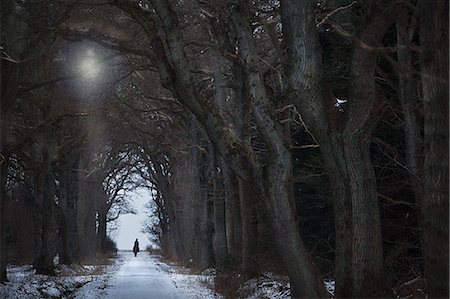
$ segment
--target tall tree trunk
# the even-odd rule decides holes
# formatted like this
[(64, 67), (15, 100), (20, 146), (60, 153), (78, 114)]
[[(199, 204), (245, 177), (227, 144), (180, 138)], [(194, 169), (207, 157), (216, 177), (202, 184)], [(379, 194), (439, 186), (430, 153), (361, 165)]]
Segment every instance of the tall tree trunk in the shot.
[(106, 248), (107, 228), (107, 213), (104, 209), (100, 208), (98, 212), (98, 231), (97, 235), (98, 249), (100, 253), (105, 254), (107, 250)]
[(212, 246), (211, 217), (212, 209), (210, 209), (208, 194), (206, 190), (200, 192), (199, 201), (198, 223), (198, 227), (197, 244), (198, 244), (197, 251), (197, 264), (200, 269), (205, 269), (211, 266), (213, 258)]
[(166, 254), (173, 259), (177, 259), (178, 255), (176, 243), (177, 229), (177, 222), (176, 207), (177, 203), (176, 201), (175, 190), (173, 190), (173, 185), (169, 184), (168, 177), (164, 176), (162, 164), (158, 163), (156, 157), (152, 157), (152, 160), (155, 161), (152, 165), (148, 160), (146, 166), (150, 174), (153, 170), (155, 172), (156, 180), (159, 184), (158, 185), (159, 189), (158, 189), (164, 202), (165, 212), (167, 213), (168, 223), (164, 240), (166, 245)]
[[(95, 256), (96, 248), (96, 216), (95, 201), (96, 203), (95, 195), (90, 191), (91, 183), (84, 172), (78, 172), (77, 177), (77, 183), (75, 187), (77, 189), (76, 208), (77, 226), (78, 234), (80, 259), (87, 258)], [(84, 149), (81, 154), (79, 161), (78, 169), (90, 171), (90, 161), (93, 149), (91, 145)]]
[[(42, 239), (40, 243), (41, 246), (38, 258), (35, 264), (36, 274), (54, 275), (53, 254), (52, 248), (54, 245), (55, 240), (54, 235), (54, 205), (55, 185), (55, 181), (51, 164), (52, 162), (52, 152), (48, 150), (48, 145), (44, 146), (42, 155), (43, 159), (43, 165), (42, 170), (43, 182), (42, 208), (41, 212), (42, 216), (42, 232), (41, 237)], [(52, 143), (51, 139), (46, 142)]]
[(213, 241), (214, 255), (215, 265), (218, 267), (222, 267), (225, 263), (228, 254), (227, 251), (227, 239), (226, 235), (225, 212), (225, 202), (224, 187), (222, 179), (216, 171), (213, 181), (214, 186), (213, 197), (213, 218), (214, 228)]
[(197, 163), (197, 166), (200, 171), (198, 186), (198, 191), (193, 194), (198, 194), (198, 211), (197, 222), (198, 228), (194, 231), (198, 231), (197, 242), (197, 262), (200, 269), (205, 269), (211, 266), (213, 261), (212, 234), (212, 212), (213, 214), (212, 204), (210, 204), (210, 200), (213, 190), (212, 182), (210, 180), (214, 168), (209, 153), (199, 151), (196, 149), (192, 151), (198, 158), (193, 160)]
[(382, 296), (382, 292), (384, 287), (384, 279), (382, 241), (377, 188), (374, 170), (371, 163), (370, 152), (370, 140), (361, 140), (359, 136), (346, 135), (344, 138), (344, 150), (347, 163), (350, 191), (352, 195), (352, 231), (353, 235), (352, 246), (352, 277), (353, 297), (358, 298), (376, 296)]
[(449, 159), (449, 131), (449, 85), (448, 81), (449, 65), (448, 48), (449, 26), (448, 20), (449, 4), (447, 0), (436, 0), (434, 1), (421, 1), (420, 6), (421, 13), (420, 38), (422, 53), (421, 61), (423, 98), (424, 102), (424, 152), (423, 183), (422, 220), (423, 248), (425, 260), (425, 276), (430, 298), (446, 298), (449, 294), (449, 229), (448, 225), (449, 213)]
[(342, 135), (338, 133), (334, 133), (323, 140), (319, 140), (323, 157), (325, 161), (333, 200), (334, 215), (335, 237), (336, 241), (335, 246), (335, 296), (338, 298), (348, 298), (352, 297), (352, 268), (351, 264), (352, 254), (352, 238), (353, 234), (352, 221), (352, 214), (351, 191), (348, 183), (349, 181), (344, 151), (342, 144)]
[[(76, 168), (78, 163), (74, 162), (74, 163), (69, 164), (69, 170), (65, 171), (62, 179), (60, 183), (64, 193), (65, 193), (63, 205), (63, 211), (65, 215), (67, 227), (67, 245), (69, 249), (69, 255), (71, 262), (75, 263), (80, 262), (81, 257), (80, 254), (80, 239), (78, 227), (77, 212), (77, 208), (79, 196), (78, 183), (78, 176), (72, 168)], [(75, 161), (79, 161), (76, 158)]]
[(418, 104), (417, 81), (414, 77), (414, 70), (412, 52), (409, 46), (412, 42), (413, 37), (416, 30), (416, 15), (413, 15), (409, 21), (409, 11), (406, 5), (403, 9), (404, 11), (399, 17), (396, 24), (397, 32), (397, 42), (398, 46), (397, 55), (399, 63), (401, 67), (399, 73), (399, 98), (402, 108), (404, 123), (403, 128), (405, 139), (405, 144), (406, 158), (409, 174), (409, 180), (414, 193), (415, 201), (420, 207), (421, 191), (420, 170), (421, 168), (419, 155), (421, 151), (420, 146), (421, 140), (417, 116)]
[(233, 259), (238, 257), (241, 251), (240, 249), (241, 239), (240, 241), (241, 231), (241, 223), (239, 203), (239, 187), (237, 178), (226, 163), (222, 161), (221, 168), (223, 172), (224, 183), (225, 199), (225, 218), (226, 226), (227, 246), (227, 250)]
[(181, 253), (179, 249), (179, 245), (177, 244), (177, 240), (179, 235), (178, 226), (179, 228), (178, 219), (178, 214), (176, 213), (178, 204), (178, 199), (172, 185), (169, 186), (170, 190), (171, 188), (170, 192), (165, 192), (165, 196), (164, 198), (168, 213), (169, 222), (168, 229), (169, 250), (168, 252), (169, 256), (173, 259), (178, 259), (181, 257)]
[(330, 296), (326, 291), (310, 255), (300, 236), (297, 225), (295, 216), (293, 212), (295, 209), (291, 207), (292, 201), (288, 199), (292, 194), (293, 183), (291, 169), (291, 158), (290, 153), (286, 150), (276, 159), (264, 184), (267, 188), (267, 201), (278, 252), (279, 252), (285, 268), (289, 275), (291, 283), (291, 293), (294, 298), (325, 298)]
[[(72, 263), (70, 257), (69, 249), (68, 244), (68, 236), (67, 223), (65, 215), (63, 209), (59, 206), (55, 206), (55, 217), (58, 229), (58, 248), (59, 260), (59, 264), (69, 265)], [(60, 194), (58, 194), (58, 199), (61, 200)]]
[[(0, 159), (4, 159), (3, 160), (0, 166), (1, 175), (0, 186), (1, 190), (0, 191), (0, 283), (8, 281), (6, 267), (7, 269), (6, 239), (6, 220), (5, 216), (6, 208), (6, 178), (7, 166), (8, 162), (7, 161), (8, 157), (6, 157), (2, 154)], [(4, 138), (2, 133), (1, 139)], [(3, 152), (3, 146), (1, 153)], [(3, 145), (3, 139), (2, 142)]]
[[(0, 119), (0, 213), (0, 283), (7, 281), (7, 273), (6, 269), (7, 265), (6, 240), (6, 204), (7, 196), (6, 191), (7, 175), (9, 156), (8, 152), (10, 144), (8, 139), (11, 125), (11, 110), (16, 100), (19, 78), (20, 69), (18, 65), (0, 60), (0, 66), (1, 72), (0, 76), (1, 84)], [(7, 1), (2, 1), (1, 6), (2, 46), (4, 50), (15, 59), (21, 59), (24, 51), (25, 44), (17, 41), (21, 38), (19, 29), (23, 30), (26, 25), (15, 12), (13, 8), (13, 2)], [(8, 15), (3, 13), (8, 11)]]
[(239, 191), (240, 207), (242, 224), (241, 225), (242, 230), (241, 237), (242, 242), (241, 247), (241, 271), (246, 274), (252, 276), (257, 274), (257, 224), (256, 201), (257, 200), (255, 190), (250, 182), (239, 179), (239, 183), (238, 185)]
[[(11, 115), (9, 112), (9, 107), (5, 104), (6, 100), (2, 93), (2, 99), (0, 102), (0, 114), (1, 118), (0, 129), (0, 184), (0, 250), (0, 283), (8, 281), (6, 268), (7, 268), (6, 238), (6, 208), (7, 192), (6, 194), (7, 175), (9, 160), (9, 156), (6, 152), (8, 143), (8, 136), (10, 125)], [(2, 82), (2, 90), (3, 86), (4, 82)]]

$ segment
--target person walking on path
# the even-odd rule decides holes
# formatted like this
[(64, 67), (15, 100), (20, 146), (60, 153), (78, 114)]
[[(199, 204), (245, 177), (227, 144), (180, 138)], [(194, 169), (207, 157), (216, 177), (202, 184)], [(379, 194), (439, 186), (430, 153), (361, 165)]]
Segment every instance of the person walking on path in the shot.
[(137, 238), (134, 243), (133, 250), (133, 252), (136, 258), (138, 251), (139, 253), (139, 243)]

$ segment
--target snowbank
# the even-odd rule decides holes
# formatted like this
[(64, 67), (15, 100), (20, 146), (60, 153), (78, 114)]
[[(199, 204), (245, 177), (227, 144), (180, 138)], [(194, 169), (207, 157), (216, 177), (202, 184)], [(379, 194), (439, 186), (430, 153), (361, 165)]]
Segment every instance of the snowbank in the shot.
[(7, 270), (9, 282), (0, 286), (0, 298), (22, 299), (25, 298), (67, 298), (76, 290), (95, 279), (95, 275), (90, 275), (94, 271), (98, 271), (98, 266), (92, 266), (85, 268), (82, 266), (69, 266), (61, 265), (56, 268), (57, 276), (36, 275), (34, 270), (30, 264), (25, 266), (9, 266)]
[(169, 277), (179, 291), (179, 293), (183, 295), (183, 298), (190, 299), (221, 299), (223, 297), (212, 290), (216, 273), (215, 269), (208, 269), (199, 274), (190, 274), (191, 270), (187, 268), (168, 264), (162, 261), (159, 256), (153, 256), (156, 265), (166, 272)]

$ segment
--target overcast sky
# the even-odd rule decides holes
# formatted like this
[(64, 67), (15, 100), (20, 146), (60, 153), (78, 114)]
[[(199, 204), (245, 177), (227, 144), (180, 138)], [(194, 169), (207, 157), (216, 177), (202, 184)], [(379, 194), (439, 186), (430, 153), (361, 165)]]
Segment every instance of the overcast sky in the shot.
[(112, 237), (116, 242), (119, 250), (132, 250), (133, 245), (136, 238), (140, 239), (139, 240), (139, 246), (141, 250), (145, 249), (149, 243), (148, 236), (142, 233), (141, 231), (145, 217), (145, 205), (150, 199), (150, 194), (148, 190), (143, 189), (135, 190), (135, 193), (130, 195), (133, 201), (133, 206), (137, 213), (135, 214), (128, 214), (119, 216), (118, 230), (112, 233)]

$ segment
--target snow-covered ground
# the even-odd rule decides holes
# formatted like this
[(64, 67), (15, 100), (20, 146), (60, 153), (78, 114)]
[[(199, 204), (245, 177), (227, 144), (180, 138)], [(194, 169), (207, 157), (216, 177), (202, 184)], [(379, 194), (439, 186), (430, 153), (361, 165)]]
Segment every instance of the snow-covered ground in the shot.
[[(189, 268), (181, 267), (174, 265), (169, 265), (159, 257), (155, 256), (156, 262), (159, 267), (169, 274), (171, 279), (186, 296), (185, 298), (223, 298), (223, 296), (216, 294), (212, 291), (206, 292), (202, 285), (210, 289), (214, 288), (214, 280), (216, 276), (216, 269), (207, 269), (198, 275), (188, 274), (192, 272)], [(249, 279), (242, 284), (238, 292), (239, 298), (248, 299), (290, 299), (291, 297), (289, 278), (286, 276), (279, 275), (269, 272), (267, 272), (256, 278)], [(325, 288), (332, 294), (334, 294), (334, 280), (326, 279), (324, 282)], [(191, 286), (200, 284), (200, 287), (192, 288)]]
[(10, 282), (0, 286), (0, 298), (22, 299), (29, 298), (73, 298), (80, 299), (103, 298), (145, 298), (204, 299), (216, 299), (223, 298), (215, 293), (206, 285), (212, 281), (213, 273), (207, 273), (203, 275), (190, 275), (186, 269), (165, 264), (156, 256), (152, 256), (145, 252), (140, 252), (136, 258), (131, 252), (119, 252), (118, 257), (112, 265), (106, 266), (57, 266), (58, 276), (35, 275), (31, 266), (14, 266), (8, 267), (8, 275)]
[(73, 292), (85, 285), (102, 277), (107, 277), (103, 272), (104, 266), (58, 266), (56, 270), (58, 276), (35, 275), (35, 270), (29, 265), (25, 266), (10, 266), (7, 270), (9, 282), (4, 285), (0, 284), (0, 298), (16, 299), (31, 298), (69, 298)]
[[(35, 275), (31, 266), (14, 266), (8, 267), (8, 275), (10, 282), (4, 285), (0, 285), (0, 298), (22, 299), (29, 298), (71, 298), (80, 299), (103, 298), (147, 298), (200, 299), (220, 299), (224, 297), (216, 293), (212, 290), (217, 272), (213, 269), (208, 269), (199, 274), (192, 274), (190, 269), (168, 264), (158, 256), (142, 252), (135, 258), (131, 252), (119, 252), (118, 256), (111, 265), (89, 266), (57, 266), (57, 276)], [(290, 298), (289, 282), (287, 277), (268, 272), (259, 277), (248, 280), (244, 282), (238, 292), (240, 298), (257, 299), (261, 298), (274, 299), (285, 299)], [(324, 281), (327, 290), (334, 293), (334, 281)]]
[[(108, 285), (105, 290), (105, 296), (102, 298), (123, 298), (144, 299), (151, 298), (198, 299), (202, 298), (207, 299), (221, 298), (213, 293), (211, 289), (206, 286), (203, 279), (207, 279), (208, 275), (191, 275), (188, 273), (182, 273), (183, 269), (179, 267), (173, 267), (161, 262), (157, 256), (152, 256), (145, 252), (141, 252), (135, 258), (132, 252), (120, 252), (119, 255), (122, 260), (119, 268), (111, 277), (108, 281)], [(80, 298), (76, 295), (75, 298)]]
[(284, 299), (291, 298), (290, 287), (288, 277), (276, 275), (268, 271), (259, 277), (248, 280), (243, 284), (239, 291), (240, 297), (248, 299)]
[[(239, 293), (242, 298), (249, 299), (291, 299), (290, 285), (288, 277), (274, 274), (275, 273), (267, 272), (259, 277), (248, 280), (240, 287)], [(334, 294), (334, 280), (324, 280), (324, 285), (328, 292)]]

